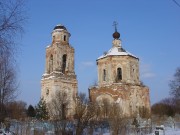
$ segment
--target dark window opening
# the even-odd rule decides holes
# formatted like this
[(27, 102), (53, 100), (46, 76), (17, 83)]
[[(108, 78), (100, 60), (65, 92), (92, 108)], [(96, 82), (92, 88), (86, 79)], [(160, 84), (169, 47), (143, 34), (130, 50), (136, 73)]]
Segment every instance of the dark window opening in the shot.
[(121, 68), (118, 68), (117, 71), (117, 80), (122, 80), (122, 72)]
[(49, 72), (51, 73), (53, 70), (53, 55), (50, 56), (49, 65)]
[(64, 41), (66, 41), (66, 35), (64, 35)]
[(46, 94), (48, 97), (49, 93), (49, 89), (46, 90)]
[(106, 81), (106, 70), (104, 68), (103, 73), (103, 81)]
[(65, 73), (66, 65), (67, 55), (65, 53), (62, 58), (62, 72)]

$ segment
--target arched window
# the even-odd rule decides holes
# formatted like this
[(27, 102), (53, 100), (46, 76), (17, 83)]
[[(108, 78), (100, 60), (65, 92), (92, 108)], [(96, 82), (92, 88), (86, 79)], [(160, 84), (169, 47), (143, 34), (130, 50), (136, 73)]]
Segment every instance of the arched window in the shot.
[(117, 68), (117, 80), (122, 80), (122, 72), (121, 68)]
[(64, 35), (64, 41), (66, 41), (66, 35)]
[(106, 70), (104, 68), (103, 73), (103, 81), (106, 81)]
[(65, 53), (62, 58), (62, 72), (65, 73), (66, 66), (67, 56)]
[(51, 73), (53, 70), (53, 55), (50, 56), (49, 65), (49, 72)]

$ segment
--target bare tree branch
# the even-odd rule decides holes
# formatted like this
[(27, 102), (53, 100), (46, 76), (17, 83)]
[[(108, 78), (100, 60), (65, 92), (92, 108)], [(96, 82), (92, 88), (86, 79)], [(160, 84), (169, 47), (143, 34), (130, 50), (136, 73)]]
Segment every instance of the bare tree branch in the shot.
[(180, 67), (178, 67), (174, 75), (173, 81), (172, 79), (169, 84), (171, 90), (170, 91), (170, 95), (171, 93), (172, 97), (178, 100), (180, 100)]
[(0, 52), (4, 51), (8, 51), (7, 50), (12, 53), (17, 47), (15, 44), (15, 40), (14, 40), (17, 36), (22, 34), (24, 30), (23, 25), (24, 27), (24, 24), (27, 19), (26, 15), (25, 17), (25, 12), (24, 8), (25, 4), (24, 0), (1, 0), (0, 3)]

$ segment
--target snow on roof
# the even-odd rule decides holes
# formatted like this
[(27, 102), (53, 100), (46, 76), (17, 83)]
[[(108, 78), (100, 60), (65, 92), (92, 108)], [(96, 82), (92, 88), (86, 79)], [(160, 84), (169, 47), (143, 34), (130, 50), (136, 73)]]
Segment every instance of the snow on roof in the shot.
[(48, 48), (52, 45), (48, 45), (48, 46), (45, 47)]
[(62, 24), (58, 24), (55, 26), (64, 26)]
[(134, 57), (138, 59), (139, 58), (134, 55), (126, 51), (120, 46), (114, 46), (106, 53), (105, 53), (96, 60), (98, 60), (104, 58), (108, 56), (130, 56)]

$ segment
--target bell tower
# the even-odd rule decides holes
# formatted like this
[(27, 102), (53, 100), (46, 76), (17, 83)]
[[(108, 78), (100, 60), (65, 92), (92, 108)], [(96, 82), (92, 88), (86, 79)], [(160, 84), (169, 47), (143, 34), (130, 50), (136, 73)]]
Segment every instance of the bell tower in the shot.
[(68, 31), (65, 26), (64, 26), (60, 24), (56, 26), (55, 26), (52, 32), (52, 43), (48, 46), (46, 48), (46, 57), (45, 72), (42, 76), (41, 83), (41, 96), (45, 99), (47, 103), (50, 103), (52, 98), (56, 93), (57, 91), (61, 92), (66, 93), (68, 101), (68, 108), (69, 110), (67, 115), (71, 115), (72, 113), (74, 102), (73, 100), (75, 99), (77, 92), (77, 88), (78, 86), (76, 76), (74, 69), (74, 48), (70, 45), (69, 40), (69, 39), (71, 35)]
[(74, 48), (69, 44), (69, 40), (70, 34), (64, 26), (60, 24), (60, 25), (55, 26), (54, 30), (52, 32), (52, 44), (46, 48), (46, 69), (45, 73), (50, 74), (54, 72), (59, 72), (65, 75), (71, 75), (71, 76), (75, 75), (74, 68)]

